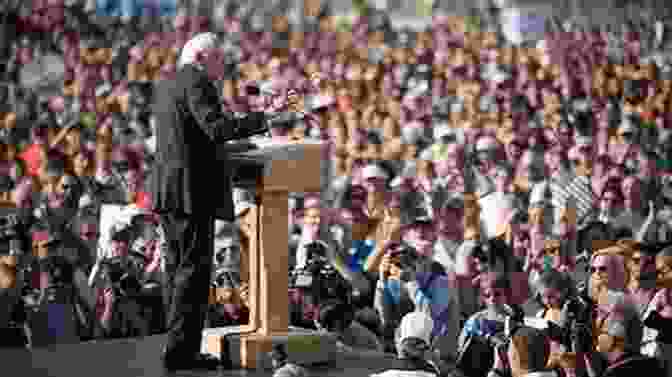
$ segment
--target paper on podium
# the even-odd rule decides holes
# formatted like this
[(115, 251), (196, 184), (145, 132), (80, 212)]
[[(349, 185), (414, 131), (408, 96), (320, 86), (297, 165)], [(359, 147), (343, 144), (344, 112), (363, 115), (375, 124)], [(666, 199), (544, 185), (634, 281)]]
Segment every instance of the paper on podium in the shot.
[(304, 139), (299, 142), (293, 142), (288, 140), (280, 139), (275, 139), (268, 137), (253, 137), (248, 140), (253, 144), (256, 145), (259, 150), (264, 151), (286, 150), (295, 149), (299, 149), (299, 145), (320, 145), (323, 143), (319, 139), (307, 138)]

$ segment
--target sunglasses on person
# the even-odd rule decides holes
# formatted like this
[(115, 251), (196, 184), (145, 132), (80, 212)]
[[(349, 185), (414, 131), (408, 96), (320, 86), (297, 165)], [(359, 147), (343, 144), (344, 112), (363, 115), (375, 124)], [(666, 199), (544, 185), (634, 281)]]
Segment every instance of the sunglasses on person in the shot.
[(499, 291), (487, 291), (482, 294), (484, 298), (500, 298), (504, 296), (504, 293), (503, 293)]
[(607, 273), (607, 267), (605, 266), (591, 266), (590, 270), (591, 274), (600, 273)]

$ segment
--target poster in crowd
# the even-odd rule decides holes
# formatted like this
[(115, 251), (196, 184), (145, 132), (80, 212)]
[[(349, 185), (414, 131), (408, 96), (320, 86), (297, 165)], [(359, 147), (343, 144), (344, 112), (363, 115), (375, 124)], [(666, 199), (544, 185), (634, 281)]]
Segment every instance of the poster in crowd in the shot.
[(508, 8), (503, 10), (501, 14), (502, 31), (507, 39), (512, 43), (518, 45), (528, 42), (534, 42), (543, 39), (545, 31), (547, 17), (543, 9)]

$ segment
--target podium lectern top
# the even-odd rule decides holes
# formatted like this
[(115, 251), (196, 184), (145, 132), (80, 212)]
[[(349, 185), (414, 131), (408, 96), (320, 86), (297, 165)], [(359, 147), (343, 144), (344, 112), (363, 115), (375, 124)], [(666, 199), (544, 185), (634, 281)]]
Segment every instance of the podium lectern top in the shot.
[(319, 140), (309, 139), (299, 142), (278, 142), (271, 139), (251, 139), (248, 143), (226, 146), (233, 151), (229, 155), (231, 160), (238, 165), (236, 175), (247, 178), (239, 178), (234, 184), (242, 186), (254, 185), (259, 189), (265, 191), (311, 192), (319, 192), (322, 187), (322, 161), (325, 157), (323, 152), (327, 145)]

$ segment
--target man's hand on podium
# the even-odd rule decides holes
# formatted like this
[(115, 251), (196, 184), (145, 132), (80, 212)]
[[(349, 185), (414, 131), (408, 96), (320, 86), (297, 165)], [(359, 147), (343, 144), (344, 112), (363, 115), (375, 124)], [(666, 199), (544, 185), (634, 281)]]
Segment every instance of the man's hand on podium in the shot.
[(245, 236), (249, 239), (253, 239), (254, 235), (254, 230), (256, 223), (256, 219), (254, 215), (254, 211), (251, 211), (248, 207), (248, 209), (244, 211), (237, 217), (237, 221), (239, 224), (241, 230)]
[(249, 287), (248, 283), (244, 282), (242, 282), (240, 286), (238, 288), (238, 295), (240, 299), (242, 304), (247, 307), (249, 307)]

